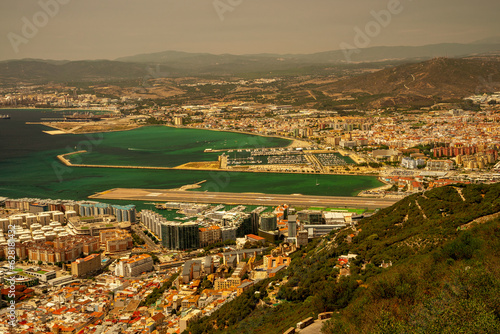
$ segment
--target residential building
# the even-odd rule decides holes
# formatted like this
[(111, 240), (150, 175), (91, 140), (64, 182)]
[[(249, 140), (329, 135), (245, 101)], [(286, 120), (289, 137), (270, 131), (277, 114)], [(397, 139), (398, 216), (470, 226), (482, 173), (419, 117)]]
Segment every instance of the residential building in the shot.
[(113, 230), (100, 231), (100, 241), (105, 247), (106, 251), (112, 253), (125, 251), (133, 247), (133, 239), (130, 233), (126, 231), (122, 230), (115, 229)]
[(83, 258), (78, 259), (71, 263), (71, 273), (77, 277), (81, 277), (101, 269), (101, 254), (93, 254)]
[(166, 248), (176, 250), (184, 250), (191, 249), (199, 247), (199, 228), (197, 223), (191, 222), (186, 223), (170, 222), (165, 223), (161, 223), (161, 237), (162, 245)]
[(83, 236), (66, 236), (64, 237), (59, 237), (52, 242), (40, 241), (30, 241), (26, 243), (26, 249), (28, 253), (28, 257), (30, 261), (40, 261), (50, 263), (76, 261), (82, 254), (87, 255), (93, 252), (100, 251), (99, 240), (97, 237)]
[(123, 277), (135, 277), (141, 274), (141, 273), (151, 271), (153, 268), (153, 260), (151, 256), (147, 254), (140, 254), (142, 255), (137, 255), (130, 257), (132, 258), (122, 260), (118, 262), (115, 268), (115, 275)]
[(222, 237), (221, 228), (218, 226), (213, 226), (215, 225), (204, 228), (199, 228), (200, 247), (204, 247), (222, 241)]

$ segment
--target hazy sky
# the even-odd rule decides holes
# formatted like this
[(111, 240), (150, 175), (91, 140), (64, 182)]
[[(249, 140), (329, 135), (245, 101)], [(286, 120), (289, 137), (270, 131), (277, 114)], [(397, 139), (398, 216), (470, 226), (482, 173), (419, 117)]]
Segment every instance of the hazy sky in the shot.
[[(340, 49), (341, 42), (354, 45), (357, 27), (362, 31), (369, 27), (371, 35), (362, 42), (367, 46), (420, 45), (447, 42), (465, 43), (500, 35), (500, 1), (495, 0), (237, 0), (0, 0), (0, 59), (29, 58), (64, 59), (113, 59), (123, 56), (170, 50), (197, 52), (245, 54), (254, 53), (309, 53)], [(384, 10), (391, 16), (383, 16), (383, 25), (377, 22), (371, 13)]]

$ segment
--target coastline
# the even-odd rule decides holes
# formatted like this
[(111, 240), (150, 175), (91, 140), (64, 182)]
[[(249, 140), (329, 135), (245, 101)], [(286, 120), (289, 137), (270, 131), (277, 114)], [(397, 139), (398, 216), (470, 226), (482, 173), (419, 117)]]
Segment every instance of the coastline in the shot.
[[(52, 128), (56, 130), (65, 132), (65, 134), (88, 134), (114, 132), (128, 131), (147, 126), (162, 126), (181, 129), (191, 129), (235, 133), (263, 137), (283, 139), (291, 142), (288, 145), (280, 147), (288, 148), (307, 147), (312, 144), (304, 140), (302, 140), (276, 135), (269, 135), (237, 130), (228, 130), (208, 128), (200, 128), (196, 127), (180, 126), (169, 124), (162, 124), (154, 125), (144, 124), (138, 125), (129, 129), (115, 129), (100, 131), (84, 131), (76, 133), (61, 128), (57, 126), (57, 122), (28, 122), (25, 124), (43, 125)], [(61, 111), (65, 110), (72, 111), (72, 110), (79, 111), (105, 111), (116, 112), (111, 110), (76, 109), (60, 108), (38, 108), (32, 107), (14, 108), (10, 107), (8, 108), (0, 108), (1, 109), (6, 109), (13, 110), (17, 109), (22, 110), (40, 110)], [(82, 121), (79, 125), (80, 126), (86, 125)]]
[[(233, 130), (211, 129), (200, 128), (194, 127), (178, 126), (167, 124), (141, 124), (131, 128), (127, 129), (113, 129), (101, 131), (92, 131), (72, 132), (57, 126), (57, 122), (26, 122), (26, 124), (33, 125), (42, 125), (54, 129), (58, 131), (65, 132), (59, 134), (88, 134), (103, 133), (122, 132), (129, 131), (137, 129), (144, 127), (155, 126), (162, 126), (179, 129), (188, 129), (206, 131), (228, 132), (233, 133), (249, 135), (253, 136), (262, 137), (282, 139), (290, 141), (288, 145), (278, 147), (285, 148), (294, 148), (311, 146), (311, 144), (305, 141), (281, 136), (273, 135), (268, 135), (249, 132)], [(78, 126), (84, 125), (83, 123)]]
[[(217, 172), (221, 173), (226, 172), (239, 173), (258, 173), (279, 174), (283, 175), (288, 174), (315, 175), (348, 176), (361, 176), (376, 177), (380, 174), (376, 171), (362, 173), (355, 171), (345, 171), (341, 170), (334, 172), (312, 173), (306, 173), (298, 171), (259, 170), (231, 169), (210, 168), (182, 166), (166, 167), (144, 166), (125, 166), (103, 165), (84, 165), (72, 164), (68, 159), (66, 163), (59, 158), (59, 160), (65, 165), (69, 167), (105, 168), (126, 169), (176, 170), (187, 171), (196, 171)], [(193, 127), (189, 126), (177, 126), (164, 124), (160, 125), (141, 124), (129, 129), (112, 129), (101, 131), (91, 131), (78, 133), (78, 134), (93, 133), (119, 132), (133, 130), (144, 127), (153, 126), (162, 126), (181, 129), (205, 130), (241, 134), (251, 136), (285, 139), (290, 142), (285, 146), (278, 146), (275, 148), (294, 147), (305, 147), (306, 142), (292, 138), (275, 135), (269, 135), (243, 131)], [(65, 131), (65, 134), (74, 134), (58, 127), (57, 123), (45, 122), (34, 122), (31, 124), (43, 125), (59, 131)], [(363, 191), (354, 191), (351, 195), (358, 198)], [(364, 191), (374, 189), (377, 190), (384, 185), (373, 188), (369, 188)], [(41, 111), (43, 109), (36, 108), (30, 108), (34, 110)], [(74, 126), (80, 126), (83, 124), (79, 123)], [(21, 110), (27, 108), (17, 108)], [(44, 109), (47, 110), (55, 110), (53, 109)]]
[(103, 133), (122, 132), (129, 131), (141, 128), (146, 126), (148, 125), (138, 125), (134, 127), (127, 129), (114, 129), (102, 131), (90, 131), (74, 132), (58, 127), (54, 125), (50, 122), (26, 122), (26, 124), (31, 125), (42, 125), (56, 130), (57, 131), (62, 132), (60, 133), (50, 133), (50, 131), (42, 131), (44, 132), (53, 135), (67, 135), (65, 134), (71, 135), (90, 134)]
[[(234, 130), (227, 130), (207, 128), (203, 128), (191, 127), (183, 126), (169, 125), (164, 124), (164, 126), (173, 128), (182, 129), (191, 129), (204, 130), (222, 132), (227, 132), (257, 136), (262, 137), (275, 138), (289, 140), (291, 143), (286, 146), (282, 146), (285, 148), (290, 148), (303, 147), (307, 145), (300, 145), (302, 144), (307, 144), (309, 147), (311, 144), (305, 141), (300, 140), (276, 135), (269, 135), (261, 134), (250, 132)], [(294, 146), (297, 144), (299, 146)]]

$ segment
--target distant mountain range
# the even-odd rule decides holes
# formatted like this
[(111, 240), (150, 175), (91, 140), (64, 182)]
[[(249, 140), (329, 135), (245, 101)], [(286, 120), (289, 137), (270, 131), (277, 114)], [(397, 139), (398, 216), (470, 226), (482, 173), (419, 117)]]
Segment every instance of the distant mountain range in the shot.
[(438, 57), (461, 57), (483, 55), (500, 55), (500, 38), (493, 38), (469, 44), (439, 44), (414, 47), (375, 47), (360, 49), (358, 53), (352, 53), (348, 62), (344, 52), (340, 50), (308, 54), (270, 54), (236, 55), (226, 54), (218, 55), (206, 53), (191, 53), (176, 51), (169, 51), (125, 57), (114, 60), (98, 60), (64, 61), (32, 59), (0, 61), (0, 84), (8, 84), (26, 81), (39, 83), (44, 82), (99, 81), (122, 79), (139, 79), (159, 77), (202, 76), (234, 76), (251, 74), (260, 75), (276, 75), (323, 74), (325, 68), (346, 68), (363, 66), (363, 63), (374, 63), (397, 64), (409, 61), (415, 62)]
[(124, 57), (115, 60), (119, 61), (142, 63), (155, 63), (168, 64), (175, 67), (192, 66), (204, 67), (228, 65), (241, 65), (274, 63), (303, 64), (323, 64), (357, 62), (374, 62), (392, 60), (410, 60), (427, 59), (437, 57), (462, 57), (481, 54), (500, 53), (500, 40), (489, 39), (469, 44), (446, 43), (413, 47), (407, 46), (381, 47), (374, 47), (358, 50), (346, 60), (346, 52), (339, 50), (307, 54), (270, 54), (236, 55), (227, 54), (217, 55), (205, 53), (190, 53), (175, 51), (169, 51)]

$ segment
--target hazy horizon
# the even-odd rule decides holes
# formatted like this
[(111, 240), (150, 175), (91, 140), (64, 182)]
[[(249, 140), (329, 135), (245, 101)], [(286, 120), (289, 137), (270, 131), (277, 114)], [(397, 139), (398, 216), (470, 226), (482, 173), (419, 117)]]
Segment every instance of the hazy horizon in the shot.
[(0, 60), (32, 58), (62, 60), (82, 60), (113, 59), (140, 54), (173, 51), (219, 54), (308, 54), (342, 49), (346, 47), (365, 48), (380, 46), (418, 46), (445, 43), (458, 43), (465, 44), (499, 35), (500, 22), (496, 17), (500, 10), (500, 1), (485, 0), (479, 5), (466, 0), (443, 0), (438, 3), (427, 0), (361, 0), (349, 3), (327, 0), (318, 0), (313, 4), (297, 0), (186, 0), (182, 1), (162, 0), (88, 0), (84, 2), (72, 0), (33, 0), (20, 2), (9, 0), (0, 3)]

